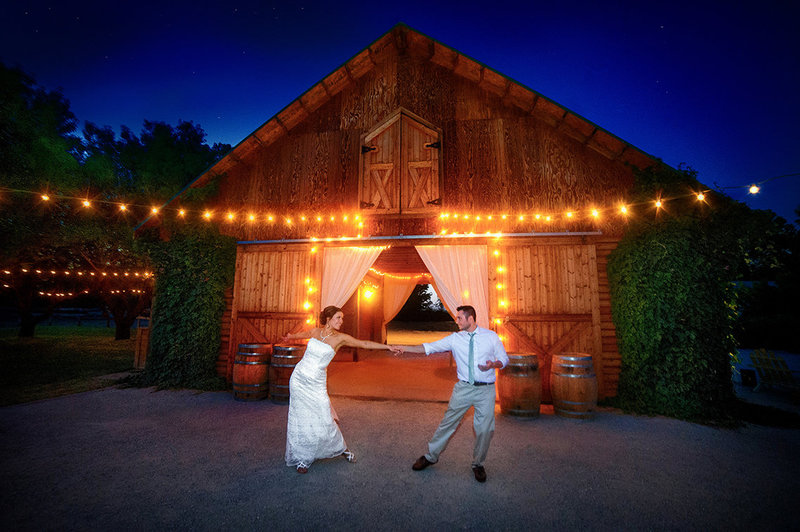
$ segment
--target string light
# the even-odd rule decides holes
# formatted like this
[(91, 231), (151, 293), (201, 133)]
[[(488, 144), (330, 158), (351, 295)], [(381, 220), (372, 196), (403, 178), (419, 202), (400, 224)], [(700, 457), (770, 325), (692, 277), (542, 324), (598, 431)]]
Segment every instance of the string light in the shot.
[[(605, 209), (595, 207), (584, 211), (580, 209), (567, 211), (529, 214), (522, 213), (441, 213), (437, 216), (441, 220), (456, 220), (460, 223), (484, 223), (499, 219), (507, 223), (531, 223), (542, 220), (549, 222), (556, 220), (599, 219)], [(184, 208), (157, 207), (152, 205), (132, 204), (128, 202), (83, 198), (46, 192), (15, 189), (0, 186), (0, 190), (26, 194), (34, 194), (43, 201), (66, 200), (78, 201), (85, 209), (94, 208), (94, 203), (114, 205), (119, 212), (130, 212), (135, 208), (146, 208), (149, 215), (161, 215), (166, 211), (172, 211), (180, 219), (187, 219), (192, 212)], [(315, 218), (320, 224), (335, 223), (338, 219), (347, 223), (353, 223), (359, 234), (365, 225), (361, 216), (357, 214), (343, 213), (339, 217), (334, 213), (324, 213), (320, 212), (310, 218), (303, 214), (298, 214), (296, 219), (303, 223)], [(239, 211), (231, 210), (226, 220), (232, 222), (237, 219), (243, 222), (256, 223), (260, 221), (274, 222), (275, 218), (270, 214), (260, 216), (251, 212), (239, 215)], [(759, 194), (764, 184), (774, 179), (796, 176), (800, 176), (799, 172), (777, 176), (754, 182), (748, 185), (716, 188), (744, 188), (751, 194)], [(209, 221), (214, 217), (210, 209), (196, 211), (204, 220)], [(706, 201), (708, 190), (692, 193), (698, 201)], [(666, 198), (657, 198), (649, 204), (656, 204), (656, 209), (663, 208)], [(444, 227), (439, 229), (443, 235), (463, 232)], [(624, 205), (618, 208), (622, 214), (629, 214), (631, 205)], [(286, 224), (293, 227), (294, 223), (292, 216), (285, 216)], [(472, 234), (471, 228), (464, 228), (463, 234)], [(485, 227), (478, 232), (484, 231)]]
[[(38, 291), (37, 294), (42, 297), (61, 298), (67, 298), (74, 297), (78, 295), (89, 294), (101, 294), (106, 293), (114, 295), (127, 294), (145, 294), (146, 290), (135, 289), (105, 290), (95, 290), (85, 289), (77, 292), (71, 291)], [(9, 288), (9, 285), (3, 285), (4, 288)]]
[[(46, 272), (40, 269), (35, 269), (33, 272), (40, 276), (68, 276), (73, 275), (81, 276), (85, 275), (94, 276), (98, 273), (104, 276), (112, 275), (117, 277), (121, 276), (130, 276), (139, 277), (143, 279), (154, 278), (154, 274), (148, 271), (112, 270), (107, 270), (99, 272), (93, 272), (78, 270), (49, 270)], [(6, 268), (1, 271), (5, 275), (13, 275), (13, 269)], [(19, 271), (24, 274), (30, 273), (30, 269), (20, 268)]]
[(379, 271), (372, 266), (369, 271), (376, 275), (383, 277), (388, 277), (392, 279), (403, 280), (411, 280), (425, 278), (427, 279), (431, 277), (429, 273), (424, 273), (418, 274), (411, 276), (405, 276), (392, 274), (385, 272)]

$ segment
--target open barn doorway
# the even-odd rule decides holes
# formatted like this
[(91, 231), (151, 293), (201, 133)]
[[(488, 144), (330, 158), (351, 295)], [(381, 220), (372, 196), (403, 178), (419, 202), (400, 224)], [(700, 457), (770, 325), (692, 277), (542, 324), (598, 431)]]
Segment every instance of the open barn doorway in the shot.
[[(358, 288), (343, 307), (346, 322), (341, 330), (358, 338), (397, 344), (416, 344), (435, 340), (457, 330), (453, 319), (439, 302), (431, 283), (431, 276), (421, 258), (413, 246), (393, 246), (383, 250), (363, 279)], [(341, 349), (327, 371), (329, 394), (352, 397), (444, 401), (449, 398), (456, 375), (448, 353), (435, 354), (428, 357), (421, 356), (397, 358), (385, 351)]]
[(416, 344), (435, 341), (449, 334), (458, 330), (453, 318), (447, 311), (438, 296), (432, 284), (419, 283), (414, 288), (403, 306), (394, 318), (387, 323), (387, 344)]

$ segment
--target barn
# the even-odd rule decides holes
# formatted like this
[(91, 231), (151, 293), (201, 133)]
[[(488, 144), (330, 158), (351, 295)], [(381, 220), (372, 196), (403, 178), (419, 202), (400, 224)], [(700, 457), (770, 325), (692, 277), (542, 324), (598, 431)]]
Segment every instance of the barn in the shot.
[(169, 203), (178, 208), (187, 189), (216, 188), (204, 216), (238, 241), (235, 279), (224, 318), (218, 372), (230, 379), (237, 344), (277, 341), (284, 333), (310, 326), (321, 308), (332, 304), (345, 308), (350, 333), (364, 339), (385, 340), (385, 324), (392, 319), (417, 283), (431, 283), (450, 312), (463, 303), (477, 308), (479, 325), (497, 330), (509, 351), (532, 352), (540, 357), (544, 384), (552, 354), (573, 351), (592, 354), (600, 397), (615, 396), (621, 366), (611, 314), (606, 261), (626, 226), (619, 207), (634, 181), (634, 171), (657, 163), (651, 156), (533, 90), (431, 38), (400, 23), (387, 32), (274, 115)]

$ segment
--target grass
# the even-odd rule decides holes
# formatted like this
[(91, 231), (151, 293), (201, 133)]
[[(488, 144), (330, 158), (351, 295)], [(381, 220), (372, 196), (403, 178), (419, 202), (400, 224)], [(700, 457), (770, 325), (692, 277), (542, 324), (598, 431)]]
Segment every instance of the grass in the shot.
[(0, 406), (16, 404), (101, 388), (113, 384), (113, 380), (99, 378), (106, 375), (132, 370), (134, 355), (135, 339), (114, 341), (114, 328), (78, 326), (38, 326), (34, 338), (21, 339), (17, 337), (17, 329), (0, 329)]

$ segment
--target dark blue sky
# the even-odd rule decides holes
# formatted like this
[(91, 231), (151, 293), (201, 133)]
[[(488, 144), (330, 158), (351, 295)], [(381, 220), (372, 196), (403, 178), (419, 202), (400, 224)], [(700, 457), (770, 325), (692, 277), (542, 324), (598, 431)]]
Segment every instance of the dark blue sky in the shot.
[[(61, 88), (79, 119), (117, 128), (124, 123), (138, 133), (144, 119), (176, 123), (180, 118), (201, 124), (212, 142), (238, 143), (295, 98), (400, 21), (539, 92), (674, 167), (684, 162), (698, 171), (700, 180), (709, 186), (733, 187), (800, 172), (800, 41), (798, 29), (800, 3), (782, 1), (706, 2), (572, 1), (484, 2), (454, 1), (355, 2), (233, 1), (63, 1), (0, 2), (0, 61), (20, 66), (48, 89)], [(769, 208), (791, 221), (800, 202), (800, 175), (770, 180), (757, 197), (749, 196), (744, 188), (724, 190), (756, 208)]]

